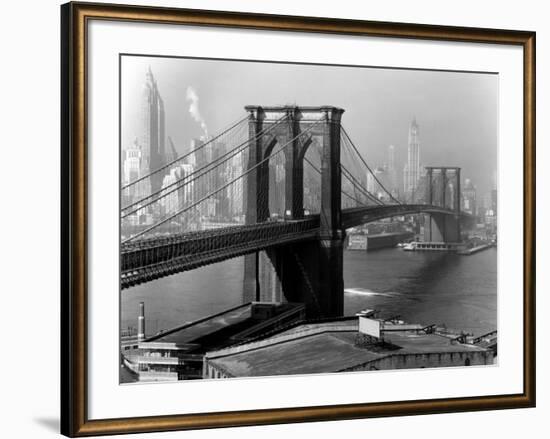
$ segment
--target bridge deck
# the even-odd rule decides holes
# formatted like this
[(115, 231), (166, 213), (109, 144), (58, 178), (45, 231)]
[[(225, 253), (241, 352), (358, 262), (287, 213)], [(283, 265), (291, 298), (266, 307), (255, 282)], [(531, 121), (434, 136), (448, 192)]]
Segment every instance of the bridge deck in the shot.
[[(167, 236), (161, 236), (127, 242), (121, 246), (121, 288), (126, 288), (177, 273), (252, 253), (271, 247), (314, 239), (318, 237), (320, 220), (319, 215), (312, 215), (303, 219), (260, 223), (252, 225), (245, 225)], [(395, 216), (422, 213), (436, 213), (454, 215), (454, 211), (435, 206), (419, 205), (386, 205), (342, 210), (342, 221), (344, 228), (348, 228), (380, 219)]]

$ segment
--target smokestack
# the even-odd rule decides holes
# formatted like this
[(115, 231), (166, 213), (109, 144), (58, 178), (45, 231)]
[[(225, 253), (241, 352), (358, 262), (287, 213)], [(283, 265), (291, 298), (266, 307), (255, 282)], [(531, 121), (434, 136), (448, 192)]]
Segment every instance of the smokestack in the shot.
[(140, 302), (139, 306), (140, 310), (138, 320), (138, 333), (137, 337), (138, 341), (142, 341), (145, 340), (145, 319), (144, 306), (144, 302)]

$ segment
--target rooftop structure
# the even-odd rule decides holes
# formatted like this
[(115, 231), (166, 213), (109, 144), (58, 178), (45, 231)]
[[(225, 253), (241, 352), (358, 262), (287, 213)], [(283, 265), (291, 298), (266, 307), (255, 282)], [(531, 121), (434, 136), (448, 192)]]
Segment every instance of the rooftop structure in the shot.
[(481, 365), (493, 364), (494, 351), (476, 345), (463, 339), (437, 333), (433, 326), (427, 327), (417, 324), (396, 323), (365, 317), (347, 317), (328, 321), (301, 324), (268, 337), (236, 346), (207, 353), (204, 359), (204, 367), (203, 378), (220, 378), (321, 373), (412, 368)]

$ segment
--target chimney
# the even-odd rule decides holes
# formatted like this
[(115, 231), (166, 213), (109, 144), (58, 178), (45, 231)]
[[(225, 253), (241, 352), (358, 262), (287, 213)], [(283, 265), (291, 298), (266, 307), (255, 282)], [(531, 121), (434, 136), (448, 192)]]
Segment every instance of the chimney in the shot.
[(140, 310), (138, 320), (138, 332), (137, 337), (138, 341), (142, 341), (145, 340), (145, 319), (144, 306), (144, 302), (140, 302), (139, 306)]

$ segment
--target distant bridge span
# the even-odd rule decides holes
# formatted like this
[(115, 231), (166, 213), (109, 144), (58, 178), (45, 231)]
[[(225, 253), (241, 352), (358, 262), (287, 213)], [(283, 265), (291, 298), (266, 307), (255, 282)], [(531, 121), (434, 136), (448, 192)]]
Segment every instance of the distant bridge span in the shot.
[[(344, 229), (346, 229), (386, 218), (423, 213), (455, 216), (456, 212), (454, 210), (433, 205), (419, 204), (401, 204), (399, 205), (391, 205), (375, 206), (352, 208), (342, 210), (342, 224)], [(461, 211), (461, 217), (470, 217), (471, 215)]]
[[(178, 273), (274, 247), (305, 241), (318, 239), (320, 220), (319, 215), (312, 215), (302, 219), (262, 223), (180, 234), (137, 241), (123, 244), (121, 250), (121, 288), (126, 288)], [(342, 210), (342, 226), (346, 229), (382, 219), (398, 216), (424, 213), (455, 216), (455, 211), (437, 206), (417, 204), (405, 205), (394, 205), (372, 206), (346, 209)], [(463, 212), (461, 216), (469, 216)]]

